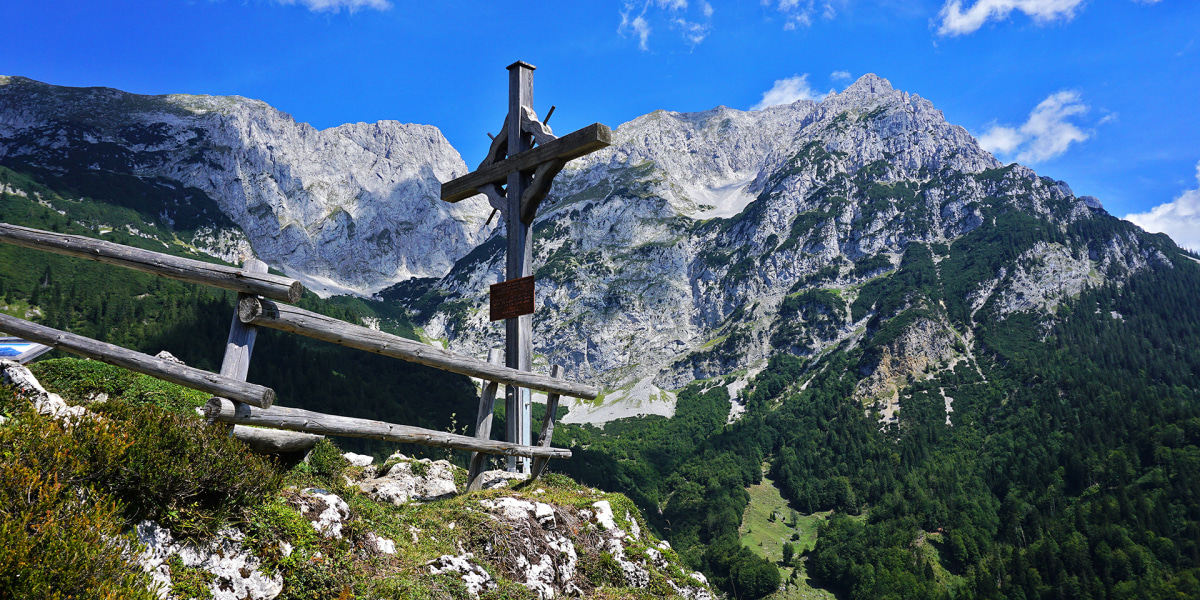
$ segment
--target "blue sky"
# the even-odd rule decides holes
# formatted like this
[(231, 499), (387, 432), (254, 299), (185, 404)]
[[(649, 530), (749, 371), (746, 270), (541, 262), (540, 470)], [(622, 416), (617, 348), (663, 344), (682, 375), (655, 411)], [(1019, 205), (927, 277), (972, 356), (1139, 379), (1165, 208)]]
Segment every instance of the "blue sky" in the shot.
[(952, 123), (963, 125), (1006, 162), (1017, 161), (1070, 184), (1077, 194), (1096, 195), (1114, 215), (1129, 215), (1149, 229), (1166, 230), (1180, 243), (1200, 250), (1200, 2), (1192, 0), (780, 0), (737, 2), (710, 0), (556, 2), (349, 0), (165, 0), (109, 2), (6, 0), (0, 4), (0, 74), (25, 76), (59, 85), (113, 87), (137, 93), (234, 94), (261, 99), (320, 129), (348, 122), (388, 119), (436, 125), (471, 165), (480, 160), (505, 111), (506, 65), (518, 59), (535, 64), (535, 106), (540, 114), (557, 104), (552, 126), (566, 132), (596, 120), (614, 126), (656, 109), (696, 111), (723, 105), (745, 110), (762, 104), (823, 95), (870, 71), (890, 80), (895, 87), (930, 99)]

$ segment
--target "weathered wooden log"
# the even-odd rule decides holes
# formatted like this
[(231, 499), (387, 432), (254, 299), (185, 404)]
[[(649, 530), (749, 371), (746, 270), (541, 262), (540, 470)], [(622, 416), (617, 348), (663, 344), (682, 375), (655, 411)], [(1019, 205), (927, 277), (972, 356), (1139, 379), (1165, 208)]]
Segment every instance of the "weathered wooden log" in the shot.
[(205, 407), (205, 416), (214, 421), (244, 425), (250, 425), (334, 436), (359, 437), (494, 454), (531, 457), (542, 456), (557, 458), (569, 458), (572, 452), (568, 449), (534, 446), (526, 446), (489, 440), (483, 440), (467, 436), (365, 419), (338, 416), (276, 406), (267, 409), (263, 409), (237, 404), (221, 398), (212, 398)]
[[(548, 394), (547, 399), (546, 411), (544, 415), (542, 427), (540, 432), (538, 445), (544, 447), (550, 446), (554, 429), (556, 414), (560, 399), (560, 394)], [(530, 478), (534, 479), (538, 478), (548, 463), (548, 457), (538, 457), (533, 459)], [(554, 364), (551, 368), (551, 377), (561, 377), (562, 367)]]
[(182, 281), (205, 284), (229, 290), (262, 296), (285, 302), (293, 303), (299, 300), (304, 290), (302, 283), (289, 278), (263, 273), (251, 273), (236, 268), (173, 256), (82, 236), (48, 232), (0, 222), (0, 242), (111, 264)]
[[(220, 375), (244, 381), (248, 374), (251, 357), (256, 338), (257, 328), (241, 322), (235, 307), (221, 367)], [(248, 273), (259, 274), (267, 273), (269, 265), (257, 259), (251, 258), (244, 263), (243, 270)], [(244, 293), (239, 293), (238, 301), (252, 296)]]
[(571, 160), (612, 144), (612, 133), (609, 127), (600, 123), (594, 123), (579, 130), (502, 160), (480, 168), (473, 172), (448, 182), (441, 184), (441, 199), (450, 202), (457, 202), (478, 194), (477, 188), (490, 183), (505, 183), (508, 173), (516, 171), (531, 171), (541, 164), (554, 159)]
[[(475, 439), (490, 439), (494, 413), (494, 407), (498, 386), (497, 382), (484, 380), (481, 393), (475, 428)], [(468, 486), (467, 491), (477, 491), (481, 489), (483, 483), (481, 476), (486, 458), (484, 454), (475, 452), (471, 455), (468, 472)], [(498, 348), (489, 349), (488, 364), (499, 365), (503, 358), (503, 350)]]
[(233, 425), (231, 436), (245, 443), (252, 449), (258, 452), (271, 454), (278, 453), (306, 451), (311, 449), (325, 436), (285, 430), (258, 428), (239, 425)]
[(390, 334), (351, 324), (293, 306), (282, 305), (266, 300), (248, 298), (239, 302), (239, 317), (244, 323), (273, 328), (433, 367), (486, 380), (584, 399), (594, 399), (600, 391), (596, 387), (549, 377), (545, 375), (490, 364), (484, 361)]
[[(225, 350), (220, 371), (220, 375), (241, 381), (246, 381), (253, 349), (256, 339), (257, 327), (242, 323), (238, 316), (237, 306), (235, 306), (232, 317)], [(268, 272), (268, 266), (263, 262), (255, 258), (250, 258), (243, 263), (243, 270), (250, 273), (264, 273)], [(238, 293), (238, 300), (254, 296), (243, 293)]]
[(269, 407), (274, 403), (275, 393), (270, 388), (233, 379), (170, 361), (165, 360), (74, 334), (57, 330), (11, 316), (0, 314), (0, 331), (16, 334), (27, 340), (34, 341), (62, 350), (144, 374), (184, 386), (259, 407)]

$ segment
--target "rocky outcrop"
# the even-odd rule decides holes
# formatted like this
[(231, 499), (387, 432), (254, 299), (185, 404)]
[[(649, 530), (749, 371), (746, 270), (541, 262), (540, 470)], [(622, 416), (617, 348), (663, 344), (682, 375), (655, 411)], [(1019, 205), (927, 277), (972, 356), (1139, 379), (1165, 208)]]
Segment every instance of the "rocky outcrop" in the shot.
[(402, 454), (396, 453), (385, 462), (382, 475), (378, 477), (370, 477), (357, 483), (358, 487), (378, 502), (400, 505), (412, 502), (424, 502), (452, 497), (458, 492), (454, 479), (454, 467), (446, 460), (432, 461), (428, 459), (410, 459)]
[(68, 405), (61, 396), (47, 391), (26, 367), (15, 361), (0, 359), (0, 383), (13, 386), (17, 393), (29, 400), (37, 412), (70, 423), (88, 413), (84, 407)]
[[(564, 597), (625, 597), (633, 593), (704, 600), (714, 598), (702, 575), (683, 572), (679, 556), (645, 530), (644, 519), (627, 497), (583, 487), (563, 476), (549, 474), (537, 482), (515, 485), (518, 474), (492, 475), (485, 491), (459, 495), (455, 482), (467, 479), (464, 471), (447, 462), (393, 455), (378, 469), (369, 455), (342, 454), (325, 440), (303, 462), (290, 468), (255, 456), (249, 463), (277, 470), (254, 471), (257, 477), (281, 477), (290, 484), (246, 495), (236, 510), (193, 503), (185, 520), (173, 509), (163, 509), (153, 521), (124, 522), (123, 516), (152, 514), (123, 488), (121, 501), (138, 508), (123, 515), (117, 502), (86, 475), (54, 480), (55, 493), (69, 499), (82, 519), (100, 518), (105, 546), (97, 556), (112, 572), (102, 583), (126, 574), (119, 584), (126, 592), (141, 587), (164, 599), (204, 597), (226, 600), (269, 600), (288, 592), (329, 597), (354, 589), (365, 597), (418, 597), (478, 595), (489, 590), (522, 586), (541, 599)], [(109, 400), (115, 410), (87, 416), (58, 429), (64, 455), (86, 454), (100, 446), (105, 453), (137, 436), (137, 429), (124, 429), (105, 447), (94, 427), (113, 432), (128, 415), (143, 409), (126, 410), (162, 393), (156, 389), (137, 398)], [(139, 449), (138, 457), (175, 476), (198, 470), (197, 462), (242, 451), (228, 445), (180, 453), (176, 444)], [(9, 407), (18, 417), (1, 423), (6, 440), (44, 437), (49, 421), (33, 419), (27, 407)], [(5, 364), (8, 380), (33, 402), (44, 389), (30, 372)], [(36, 560), (13, 568), (36, 581), (53, 581), (62, 574), (54, 560)], [(166, 433), (172, 439), (202, 435), (228, 442), (223, 434), (188, 423), (190, 436)], [(172, 417), (146, 412), (169, 423), (200, 417), (186, 411)], [(92, 503), (111, 507), (99, 517), (81, 508)], [(247, 471), (233, 467), (220, 477), (245, 477)], [(142, 482), (147, 497), (159, 491)], [(81, 399), (97, 394), (84, 386)]]
[(898, 404), (899, 390), (910, 381), (920, 378), (932, 377), (933, 373), (948, 365), (956, 356), (954, 345), (958, 339), (954, 333), (942, 323), (926, 318), (918, 318), (890, 343), (882, 346), (876, 350), (877, 359), (855, 389), (855, 398), (860, 401), (875, 401), (884, 405), (883, 412), (885, 418), (892, 419)]
[(180, 577), (183, 570), (205, 573), (203, 578), (210, 580), (207, 590), (214, 600), (270, 600), (279, 595), (284, 587), (283, 577), (276, 573), (264, 573), (260, 568), (261, 562), (255, 554), (241, 545), (245, 537), (238, 529), (226, 528), (204, 543), (179, 539), (170, 531), (151, 521), (144, 521), (135, 526), (136, 539), (146, 549), (136, 556), (136, 561), (151, 575), (161, 599), (177, 597), (171, 593), (175, 583), (171, 576)]

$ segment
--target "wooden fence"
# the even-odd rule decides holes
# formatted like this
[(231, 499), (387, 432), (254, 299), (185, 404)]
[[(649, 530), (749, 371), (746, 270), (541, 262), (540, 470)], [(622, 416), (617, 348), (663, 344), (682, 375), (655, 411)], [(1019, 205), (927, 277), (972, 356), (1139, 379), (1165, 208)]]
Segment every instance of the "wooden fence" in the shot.
[[(309, 433), (368, 438), (472, 451), (468, 489), (479, 490), (485, 453), (533, 458), (532, 478), (538, 477), (550, 458), (570, 458), (570, 450), (550, 447), (557, 406), (561, 395), (594, 400), (600, 389), (561, 379), (561, 367), (553, 365), (549, 376), (501, 366), (502, 350), (492, 349), (488, 362), (283, 304), (297, 302), (304, 292), (299, 281), (267, 273), (267, 264), (252, 258), (241, 269), (202, 262), (75, 235), (57, 233), (0, 223), (0, 242), (112, 264), (186, 282), (199, 283), (239, 292), (220, 374), (197, 369), (0, 313), (0, 330), (29, 340), (212, 394), (204, 412), (210, 421), (263, 427)], [(473, 437), (401, 425), (274, 406), (274, 390), (245, 381), (258, 326), (277, 329), (485, 380)], [(546, 392), (549, 400), (538, 445), (530, 446), (490, 440), (492, 413), (497, 390), (500, 383)]]

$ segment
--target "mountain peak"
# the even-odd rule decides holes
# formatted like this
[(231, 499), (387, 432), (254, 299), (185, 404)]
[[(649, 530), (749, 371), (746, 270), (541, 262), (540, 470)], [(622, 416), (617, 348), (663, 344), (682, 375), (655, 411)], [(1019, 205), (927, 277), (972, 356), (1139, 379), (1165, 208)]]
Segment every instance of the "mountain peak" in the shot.
[(894, 91), (894, 89), (889, 81), (872, 73), (865, 74), (843, 91), (843, 94), (862, 95), (882, 95)]

